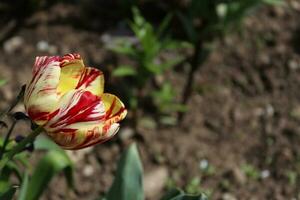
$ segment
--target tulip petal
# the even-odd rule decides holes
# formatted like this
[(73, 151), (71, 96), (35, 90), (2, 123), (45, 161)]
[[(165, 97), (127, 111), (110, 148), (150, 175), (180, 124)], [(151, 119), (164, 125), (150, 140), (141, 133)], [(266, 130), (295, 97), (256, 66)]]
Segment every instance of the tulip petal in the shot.
[(101, 99), (104, 103), (105, 109), (105, 118), (106, 122), (105, 123), (108, 127), (112, 124), (116, 122), (120, 121), (126, 117), (127, 111), (125, 108), (124, 104), (121, 102), (119, 98), (112, 94), (107, 93), (103, 93), (105, 94), (101, 95)]
[(71, 90), (76, 88), (77, 85), (85, 68), (83, 61), (79, 55), (77, 54), (67, 54), (61, 58), (61, 62), (60, 66), (61, 68), (61, 72), (59, 84), (57, 90), (57, 92), (61, 95), (62, 95)]
[(111, 137), (111, 134), (116, 134), (110, 132), (103, 128), (105, 119), (105, 110), (104, 103), (100, 101), (100, 97), (97, 96), (88, 91), (80, 90), (72, 90), (63, 96), (59, 103), (59, 109), (53, 112), (52, 115), (53, 116), (45, 126), (45, 129), (49, 135), (57, 143), (61, 146), (66, 149), (77, 149), (92, 143), (104, 141)]
[(56, 56), (50, 57), (43, 56), (45, 57), (37, 57), (34, 65), (33, 72), (33, 77), (27, 85), (24, 96), (24, 100), (25, 108), (27, 112), (31, 119), (39, 125), (43, 125), (49, 118), (49, 113), (56, 109), (59, 97), (57, 94), (56, 89), (59, 82), (60, 72), (59, 59), (60, 58)]
[(102, 93), (103, 95), (104, 85), (104, 77), (102, 71), (99, 70), (95, 68), (87, 67), (86, 67), (76, 87), (76, 89), (84, 89), (84, 90), (92, 92), (95, 95), (100, 96)]

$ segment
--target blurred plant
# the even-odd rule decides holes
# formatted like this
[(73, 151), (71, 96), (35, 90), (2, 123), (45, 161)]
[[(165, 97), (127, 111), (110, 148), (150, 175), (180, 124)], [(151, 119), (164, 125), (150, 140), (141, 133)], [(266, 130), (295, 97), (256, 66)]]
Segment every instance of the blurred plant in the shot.
[(0, 79), (0, 87), (6, 84), (7, 81), (4, 79)]
[[(136, 67), (129, 65), (122, 65), (115, 69), (112, 75), (120, 77), (129, 76), (131, 81), (127, 87), (127, 92), (131, 108), (134, 112), (134, 118), (137, 119), (137, 109), (143, 100), (150, 97), (160, 113), (168, 113), (172, 111), (184, 110), (182, 106), (174, 102), (174, 97), (175, 95), (171, 87), (170, 83), (166, 83), (162, 84), (157, 81), (157, 76), (162, 76), (168, 70), (184, 60), (184, 56), (179, 56), (164, 60), (160, 57), (163, 52), (174, 49), (182, 48), (186, 46), (184, 43), (173, 40), (168, 37), (164, 37), (164, 34), (173, 14), (168, 14), (162, 21), (159, 27), (156, 29), (148, 22), (144, 19), (138, 9), (134, 7), (132, 10), (133, 14), (133, 20), (128, 23), (135, 36), (138, 41), (137, 42), (130, 40), (127, 38), (120, 38), (113, 43), (108, 48), (116, 53), (123, 54), (127, 56), (136, 63)], [(145, 94), (145, 88), (151, 81), (156, 89), (156, 91), (149, 94)], [(169, 107), (165, 108), (168, 103)]]
[(250, 164), (243, 164), (241, 167), (241, 169), (245, 175), (249, 178), (256, 180), (259, 179), (260, 175), (259, 171), (255, 168), (256, 167)]
[[(262, 5), (273, 5), (282, 3), (282, 0), (205, 0), (190, 0), (184, 9), (177, 9), (176, 14), (182, 25), (182, 28), (185, 33), (184, 39), (192, 44), (194, 49), (194, 52), (190, 59), (190, 69), (186, 81), (182, 98), (182, 104), (185, 104), (191, 94), (195, 73), (206, 60), (212, 50), (211, 44), (216, 38), (223, 37), (227, 33), (231, 33), (237, 30), (237, 25), (239, 25), (242, 20), (256, 8)], [(182, 111), (178, 118), (184, 117)], [(175, 31), (181, 30), (180, 28)]]
[[(105, 198), (99, 198), (99, 200), (141, 200), (145, 199), (144, 197), (143, 184), (143, 173), (142, 166), (137, 149), (136, 145), (132, 144), (122, 155), (118, 164), (115, 180), (114, 181)], [(198, 191), (192, 190), (195, 192), (198, 194), (190, 195), (186, 195), (183, 191), (176, 189), (172, 189), (160, 199), (163, 200), (207, 200), (206, 196)]]
[(293, 186), (297, 184), (297, 180), (299, 176), (297, 172), (291, 170), (287, 170), (285, 174), (287, 178), (290, 185)]
[(188, 184), (185, 189), (186, 192), (190, 194), (196, 194), (200, 193), (200, 185), (201, 181), (199, 177), (196, 177), (192, 179)]

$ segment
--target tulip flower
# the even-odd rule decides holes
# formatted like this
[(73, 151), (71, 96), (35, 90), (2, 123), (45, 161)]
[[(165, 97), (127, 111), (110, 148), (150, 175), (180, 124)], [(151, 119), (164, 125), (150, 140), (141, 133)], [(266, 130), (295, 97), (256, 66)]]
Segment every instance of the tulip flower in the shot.
[(48, 135), (59, 145), (65, 149), (81, 149), (99, 143), (106, 141), (116, 134), (119, 128), (119, 121), (126, 117), (127, 111), (119, 98), (114, 95), (108, 93), (104, 93), (104, 77), (102, 72), (98, 69), (85, 66), (79, 54), (68, 54), (62, 57), (58, 56), (49, 56), (37, 57), (33, 69), (32, 78), (26, 87), (24, 98), (25, 109), (29, 117), (38, 125), (42, 126)]

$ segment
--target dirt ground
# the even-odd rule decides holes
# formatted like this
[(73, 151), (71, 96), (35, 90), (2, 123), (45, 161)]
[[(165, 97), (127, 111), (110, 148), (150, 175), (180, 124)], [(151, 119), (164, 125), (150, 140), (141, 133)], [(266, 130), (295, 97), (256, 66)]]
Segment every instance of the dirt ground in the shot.
[[(85, 150), (69, 153), (76, 164), (75, 182), (75, 191), (67, 191), (63, 176), (53, 180), (42, 199), (48, 200), (71, 199), (94, 199), (107, 190), (112, 182), (118, 158), (121, 152), (133, 141), (137, 142), (140, 150), (145, 172), (145, 188), (148, 199), (153, 200), (159, 199), (163, 190), (175, 185), (190, 191), (204, 191), (211, 195), (211, 199), (233, 200), (238, 199), (253, 200), (272, 199), (277, 200), (300, 199), (300, 91), (300, 1), (290, 0), (285, 7), (265, 8), (249, 18), (243, 23), (246, 28), (215, 43), (215, 50), (204, 65), (197, 73), (194, 91), (188, 103), (189, 110), (180, 126), (162, 126), (156, 127), (146, 120), (138, 126), (139, 135), (133, 135), (129, 124), (125, 121), (118, 135), (111, 141)], [(77, 26), (67, 21), (77, 18), (75, 7), (58, 4), (47, 10), (40, 11), (29, 17), (21, 27), (2, 42), (0, 50), (0, 77), (8, 80), (7, 84), (0, 89), (0, 108), (4, 108), (7, 103), (13, 99), (21, 85), (28, 80), (35, 56), (76, 52), (80, 53), (88, 65), (98, 67), (105, 72), (108, 86), (116, 81), (109, 76), (116, 63), (117, 58), (104, 48), (104, 40), (117, 33), (123, 32), (122, 22), (107, 26), (109, 22), (105, 21), (102, 31)], [(184, 83), (184, 68), (168, 73), (169, 78), (180, 92)], [(116, 88), (114, 94), (121, 93)], [(22, 109), (21, 104), (17, 109)]]

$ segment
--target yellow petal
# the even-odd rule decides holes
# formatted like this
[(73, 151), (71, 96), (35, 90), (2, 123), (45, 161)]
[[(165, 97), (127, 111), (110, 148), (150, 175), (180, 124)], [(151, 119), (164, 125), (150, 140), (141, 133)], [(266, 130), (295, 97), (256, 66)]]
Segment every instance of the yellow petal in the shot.
[(83, 89), (87, 91), (89, 91), (98, 96), (101, 96), (99, 95), (103, 94), (104, 86), (104, 77), (102, 72), (96, 68), (86, 67), (84, 71), (81, 76), (80, 80), (77, 85), (76, 89)]
[(57, 92), (61, 95), (62, 95), (71, 90), (76, 88), (77, 85), (85, 68), (83, 62), (83, 61), (78, 54), (68, 54), (63, 57), (62, 56), (60, 67), (61, 65), (61, 71), (59, 85), (58, 84)]
[(76, 149), (80, 149), (93, 145), (104, 142), (110, 139), (116, 134), (119, 129), (119, 124), (116, 123), (110, 126), (110, 129), (104, 132), (103, 125), (103, 124), (92, 123), (86, 122), (78, 122), (80, 123), (75, 123), (67, 127), (70, 129), (61, 130), (65, 131), (58, 134), (52, 133), (48, 133), (51, 138), (59, 145), (63, 148), (72, 150)]
[(112, 94), (107, 93), (103, 93), (105, 94), (101, 95), (101, 99), (104, 103), (106, 115), (106, 125), (108, 126), (116, 122), (120, 121), (125, 118), (126, 114), (127, 114), (127, 110), (126, 110), (124, 105), (119, 98)]
[(34, 122), (35, 121), (39, 126), (43, 124), (47, 121), (49, 117), (49, 113), (57, 108), (57, 104), (59, 97), (57, 94), (56, 89), (59, 82), (60, 72), (59, 57), (50, 57), (44, 56), (46, 57), (37, 57), (35, 63), (33, 70), (33, 76), (31, 80), (27, 85), (24, 96), (24, 102), (25, 108), (28, 114)]

